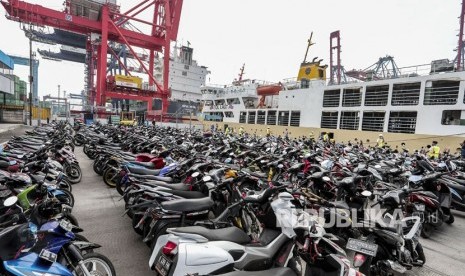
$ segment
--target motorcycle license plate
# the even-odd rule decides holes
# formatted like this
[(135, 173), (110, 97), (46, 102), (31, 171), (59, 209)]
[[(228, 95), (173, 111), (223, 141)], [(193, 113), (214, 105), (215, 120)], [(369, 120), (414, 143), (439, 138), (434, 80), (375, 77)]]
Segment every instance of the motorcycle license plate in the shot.
[(56, 254), (45, 249), (42, 249), (39, 255), (39, 258), (52, 263), (56, 262), (57, 258), (57, 254)]
[(162, 254), (159, 258), (155, 267), (156, 270), (160, 275), (164, 276), (168, 275), (169, 271), (170, 268), (172, 263), (166, 256)]
[(346, 246), (347, 249), (357, 252), (371, 256), (376, 256), (378, 245), (373, 243), (371, 243), (361, 240), (350, 238), (349, 239)]
[(418, 211), (425, 211), (425, 205), (421, 204), (416, 204), (415, 207)]

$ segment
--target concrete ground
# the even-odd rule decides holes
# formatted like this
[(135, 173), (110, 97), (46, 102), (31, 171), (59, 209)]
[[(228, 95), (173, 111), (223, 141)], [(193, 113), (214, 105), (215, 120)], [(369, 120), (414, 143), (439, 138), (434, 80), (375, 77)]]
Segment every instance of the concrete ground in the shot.
[[(100, 176), (95, 173), (92, 168), (92, 160), (88, 159), (82, 151), (82, 147), (76, 147), (76, 152), (83, 174), (82, 182), (73, 186), (73, 193), (76, 199), (76, 203), (73, 212), (77, 217), (81, 227), (85, 230), (83, 234), (91, 241), (103, 246), (97, 251), (107, 256), (113, 263), (118, 275), (131, 275), (136, 276), (153, 274), (148, 267), (148, 260), (151, 252), (147, 246), (141, 241), (141, 237), (132, 230), (130, 219), (126, 216), (122, 217), (124, 210), (123, 201), (119, 201), (119, 196), (115, 190), (107, 187)], [(444, 225), (429, 239), (421, 239), (425, 251), (427, 262), (423, 268), (415, 268), (407, 275), (448, 275), (452, 276), (464, 275), (465, 263), (465, 213), (454, 212), (456, 219), (453, 225)], [(7, 141), (11, 135), (21, 135), (27, 127), (22, 127), (11, 131), (0, 134), (0, 143)]]
[(32, 128), (29, 126), (24, 125), (20, 124), (0, 124), (0, 143), (3, 143), (8, 141), (11, 137), (11, 136), (18, 135), (22, 135), (27, 130)]

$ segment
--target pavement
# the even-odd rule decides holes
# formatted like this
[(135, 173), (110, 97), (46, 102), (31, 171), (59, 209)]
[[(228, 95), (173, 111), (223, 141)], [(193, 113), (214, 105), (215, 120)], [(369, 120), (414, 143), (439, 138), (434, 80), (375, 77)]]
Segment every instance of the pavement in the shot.
[(8, 141), (11, 137), (11, 136), (18, 135), (23, 135), (26, 130), (31, 129), (31, 127), (26, 125), (20, 124), (0, 124), (0, 144)]

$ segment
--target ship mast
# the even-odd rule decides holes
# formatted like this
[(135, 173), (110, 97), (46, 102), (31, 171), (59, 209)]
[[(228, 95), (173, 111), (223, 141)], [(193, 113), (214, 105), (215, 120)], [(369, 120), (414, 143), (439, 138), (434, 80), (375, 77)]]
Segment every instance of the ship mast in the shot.
[(315, 44), (311, 42), (312, 36), (313, 36), (313, 32), (312, 31), (309, 40), (308, 38), (308, 43), (306, 51), (303, 62), (301, 63), (306, 63), (306, 59), (308, 54), (309, 48), (313, 45)]
[(239, 77), (237, 82), (239, 82), (239, 84), (242, 80), (243, 75), (244, 73), (245, 63), (244, 63), (240, 70), (240, 72), (238, 76)]

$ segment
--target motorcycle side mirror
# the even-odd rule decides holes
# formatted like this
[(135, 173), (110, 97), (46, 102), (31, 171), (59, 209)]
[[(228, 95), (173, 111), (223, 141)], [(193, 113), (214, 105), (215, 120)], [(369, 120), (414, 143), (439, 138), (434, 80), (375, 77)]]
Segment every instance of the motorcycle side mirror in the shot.
[(201, 179), (205, 182), (208, 182), (212, 180), (211, 176), (207, 175), (208, 176), (205, 176)]
[(6, 207), (10, 207), (16, 204), (18, 200), (19, 199), (15, 196), (11, 196), (13, 197), (8, 197), (4, 202), (4, 206)]
[(198, 177), (200, 173), (199, 172), (195, 172), (190, 176), (193, 178), (194, 178)]
[(362, 196), (366, 197), (370, 197), (372, 194), (372, 192), (366, 190), (361, 193), (362, 195)]

